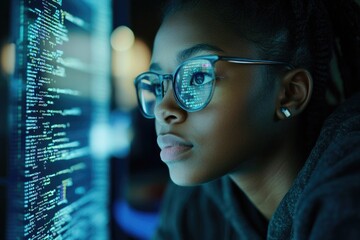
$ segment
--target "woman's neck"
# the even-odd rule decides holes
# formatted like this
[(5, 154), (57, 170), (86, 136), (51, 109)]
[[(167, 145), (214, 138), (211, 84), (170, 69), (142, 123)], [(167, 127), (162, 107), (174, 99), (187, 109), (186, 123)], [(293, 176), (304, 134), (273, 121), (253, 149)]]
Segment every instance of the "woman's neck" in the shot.
[(236, 184), (248, 197), (263, 215), (268, 219), (270, 219), (283, 198), (291, 187), (299, 171), (303, 167), (304, 158), (302, 152), (302, 147), (299, 151), (299, 146), (295, 144), (290, 144), (285, 142), (283, 146), (278, 151), (274, 150), (270, 156), (266, 157), (262, 156), (262, 159), (257, 161), (262, 163), (262, 167), (256, 167), (256, 170), (245, 172), (235, 172), (229, 175)]

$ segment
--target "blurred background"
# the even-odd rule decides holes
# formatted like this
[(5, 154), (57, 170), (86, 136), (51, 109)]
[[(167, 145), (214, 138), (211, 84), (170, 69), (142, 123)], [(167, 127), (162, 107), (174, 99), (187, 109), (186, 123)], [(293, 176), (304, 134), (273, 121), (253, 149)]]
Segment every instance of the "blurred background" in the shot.
[[(110, 184), (109, 214), (110, 220), (110, 239), (150, 239), (157, 224), (159, 211), (164, 191), (169, 178), (167, 168), (161, 161), (159, 157), (159, 149), (156, 143), (154, 120), (144, 119), (137, 108), (137, 103), (133, 81), (135, 76), (148, 69), (154, 37), (161, 21), (161, 12), (167, 0), (142, 1), (138, 0), (112, 0), (112, 30), (109, 45), (111, 45), (111, 94), (109, 134), (108, 149), (110, 153), (109, 162)], [(9, 147), (8, 134), (9, 120), (6, 114), (9, 106), (8, 98), (9, 78), (14, 71), (15, 53), (15, 45), (11, 42), (9, 37), (11, 28), (6, 20), (11, 18), (10, 1), (1, 1), (0, 6), (1, 17), (6, 21), (1, 21), (0, 40), (0, 90), (1, 96), (0, 107), (1, 111), (0, 120), (0, 155), (1, 159), (0, 170), (0, 213), (4, 215), (7, 207), (6, 187), (7, 183), (7, 159)], [(0, 220), (0, 227), (4, 230), (6, 222), (3, 216)], [(5, 239), (5, 231), (1, 231), (0, 239)]]
[[(112, 74), (113, 92), (111, 121), (115, 132), (113, 141), (117, 144), (111, 160), (112, 172), (112, 193), (113, 209), (112, 234), (115, 239), (125, 238), (132, 239), (149, 239), (155, 228), (158, 218), (158, 212), (161, 205), (162, 196), (168, 180), (168, 173), (166, 165), (162, 163), (159, 157), (159, 149), (156, 143), (156, 137), (154, 125), (154, 121), (144, 118), (137, 109), (137, 103), (133, 81), (138, 74), (148, 70), (154, 38), (161, 21), (161, 13), (166, 1), (162, 0), (145, 1), (135, 0), (113, 0), (113, 29), (111, 37), (112, 59)], [(127, 169), (127, 174), (117, 174), (118, 169)], [(125, 184), (125, 188), (117, 187)]]

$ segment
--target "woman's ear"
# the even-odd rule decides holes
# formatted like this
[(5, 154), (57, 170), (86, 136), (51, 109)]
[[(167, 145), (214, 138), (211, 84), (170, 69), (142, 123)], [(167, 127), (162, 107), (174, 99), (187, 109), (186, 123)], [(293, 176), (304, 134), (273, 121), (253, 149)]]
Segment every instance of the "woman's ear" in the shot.
[(288, 72), (282, 79), (281, 86), (278, 98), (276, 113), (277, 119), (285, 119), (299, 114), (305, 109), (307, 105), (310, 100), (312, 93), (313, 83), (311, 75), (307, 70), (303, 69), (295, 69)]

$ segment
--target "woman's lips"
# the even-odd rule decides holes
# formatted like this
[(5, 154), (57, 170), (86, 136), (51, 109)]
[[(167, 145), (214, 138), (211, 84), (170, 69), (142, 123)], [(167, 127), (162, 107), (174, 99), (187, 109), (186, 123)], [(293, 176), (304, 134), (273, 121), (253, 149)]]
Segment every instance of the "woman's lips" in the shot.
[(161, 159), (165, 162), (170, 161), (181, 160), (182, 155), (188, 151), (193, 147), (193, 145), (182, 138), (178, 136), (171, 134), (166, 134), (164, 135), (159, 135), (157, 139), (158, 144), (161, 149), (160, 155)]

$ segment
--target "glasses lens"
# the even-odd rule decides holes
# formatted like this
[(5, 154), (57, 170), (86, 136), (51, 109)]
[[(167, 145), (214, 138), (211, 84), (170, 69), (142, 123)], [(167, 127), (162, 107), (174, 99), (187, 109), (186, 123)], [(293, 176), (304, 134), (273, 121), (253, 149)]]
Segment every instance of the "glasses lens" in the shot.
[(212, 96), (214, 86), (215, 78), (214, 70), (210, 61), (203, 59), (197, 59), (186, 62), (181, 66), (176, 74), (175, 85), (175, 94), (178, 100), (184, 109), (190, 112), (200, 110), (204, 108), (209, 102)]
[(156, 100), (160, 97), (161, 99), (162, 91), (161, 85), (157, 75), (152, 73), (146, 73), (141, 75), (136, 79), (137, 95), (140, 107), (141, 107), (143, 114), (144, 112), (145, 117), (152, 118), (154, 117), (154, 110), (156, 102)]

